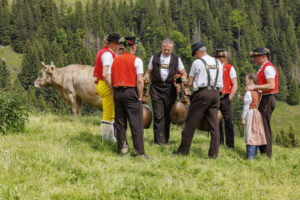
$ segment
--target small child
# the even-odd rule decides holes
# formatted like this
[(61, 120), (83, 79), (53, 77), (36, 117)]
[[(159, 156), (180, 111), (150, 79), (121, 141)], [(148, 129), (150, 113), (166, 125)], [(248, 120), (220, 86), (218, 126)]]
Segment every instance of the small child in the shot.
[[(247, 91), (244, 98), (244, 105), (242, 117), (242, 123), (245, 127), (244, 129), (246, 146), (247, 152), (247, 159), (249, 159), (254, 160), (256, 155), (257, 155), (258, 146), (265, 145), (266, 145), (266, 141), (263, 123), (261, 114), (257, 108), (258, 108), (261, 97), (261, 94), (257, 91)], [(255, 84), (258, 84), (257, 76), (255, 73), (251, 73), (246, 76), (246, 84), (247, 86)]]

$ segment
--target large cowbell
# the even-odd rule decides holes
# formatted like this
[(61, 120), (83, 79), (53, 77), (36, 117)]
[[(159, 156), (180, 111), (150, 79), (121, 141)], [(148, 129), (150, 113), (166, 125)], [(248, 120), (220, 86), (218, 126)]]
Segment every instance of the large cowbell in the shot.
[[(210, 131), (209, 126), (209, 125), (205, 116), (204, 117), (200, 119), (197, 129), (203, 131)], [(218, 112), (218, 121), (219, 123), (222, 119), (222, 117), (223, 117), (221, 112), (220, 111), (219, 109)]]
[(148, 129), (151, 125), (152, 119), (152, 112), (151, 108), (148, 104), (144, 103), (143, 105), (142, 103), (143, 109), (143, 127), (144, 129)]
[(182, 101), (178, 100), (176, 100), (176, 101), (173, 105), (170, 112), (170, 117), (171, 121), (173, 124), (182, 125), (185, 121), (187, 117), (187, 110), (188, 110), (186, 106)]

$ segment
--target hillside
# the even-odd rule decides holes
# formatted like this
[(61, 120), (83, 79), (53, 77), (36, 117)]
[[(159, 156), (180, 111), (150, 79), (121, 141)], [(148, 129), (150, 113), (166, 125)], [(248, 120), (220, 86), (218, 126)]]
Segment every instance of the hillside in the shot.
[(12, 77), (10, 78), (14, 79), (18, 76), (16, 75), (21, 72), (21, 65), (23, 57), (24, 56), (13, 51), (13, 49), (9, 46), (1, 46), (0, 44), (0, 58), (5, 60), (9, 71), (10, 71)]
[(280, 132), (280, 130), (282, 130), (287, 131), (290, 125), (292, 124), (296, 133), (296, 135), (299, 142), (300, 140), (300, 114), (300, 105), (295, 106), (291, 106), (285, 103), (277, 101), (276, 103), (276, 107), (272, 116), (272, 124), (273, 132), (276, 134)]
[[(170, 145), (158, 146), (153, 144), (153, 134), (151, 129), (145, 131), (145, 149), (151, 160), (135, 159), (130, 154), (120, 158), (116, 151), (116, 145), (106, 143), (101, 141), (99, 124), (100, 120), (99, 116), (89, 117), (83, 117), (82, 121), (72, 121), (70, 116), (58, 116), (42, 113), (30, 115), (29, 122), (25, 133), (0, 135), (0, 199), (150, 199), (300, 199), (300, 149), (286, 149), (274, 145), (274, 156), (270, 160), (259, 155), (255, 162), (245, 160), (245, 146), (243, 139), (236, 137), (236, 150), (229, 150), (222, 146), (220, 150), (219, 158), (215, 160), (208, 159), (207, 155), (209, 140), (206, 134), (196, 133), (192, 144), (191, 153), (188, 157), (172, 156), (172, 152), (177, 149), (180, 141), (181, 128), (172, 126), (172, 131)], [(132, 150), (131, 137), (128, 133), (128, 139)]]

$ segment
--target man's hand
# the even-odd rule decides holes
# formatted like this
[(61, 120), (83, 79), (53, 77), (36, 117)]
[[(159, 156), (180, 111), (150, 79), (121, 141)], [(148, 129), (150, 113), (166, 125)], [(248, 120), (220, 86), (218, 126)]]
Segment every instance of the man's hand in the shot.
[(146, 84), (149, 83), (149, 75), (150, 74), (146, 73), (143, 78), (144, 80), (145, 85)]
[(245, 90), (248, 91), (256, 90), (256, 86), (257, 85), (254, 84), (246, 86)]

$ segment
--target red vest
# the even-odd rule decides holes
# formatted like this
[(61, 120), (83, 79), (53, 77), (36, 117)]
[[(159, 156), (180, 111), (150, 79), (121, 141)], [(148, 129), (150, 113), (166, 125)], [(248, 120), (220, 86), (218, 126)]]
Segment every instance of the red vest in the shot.
[(115, 59), (112, 65), (111, 73), (112, 75), (112, 83), (113, 87), (136, 87), (137, 85), (137, 80), (136, 69), (134, 64), (137, 57), (129, 52), (125, 52), (119, 56)]
[(232, 85), (230, 75), (230, 71), (233, 66), (226, 63), (225, 63), (223, 67), (223, 85), (222, 94), (230, 94), (230, 93), (232, 89)]
[(113, 58), (115, 58), (115, 56), (114, 52), (113, 52), (109, 49), (107, 45), (105, 47), (98, 51), (96, 58), (94, 71), (94, 75), (93, 76), (97, 78), (97, 83), (99, 79), (103, 80), (103, 64), (101, 58), (104, 53), (108, 51), (109, 52), (112, 54)]
[(259, 85), (267, 84), (267, 82), (264, 72), (266, 67), (268, 66), (272, 66), (276, 70), (275, 81), (275, 89), (270, 91), (263, 91), (262, 94), (271, 94), (278, 93), (278, 72), (275, 66), (269, 61), (267, 62), (263, 65), (261, 69), (258, 73), (257, 76)]

